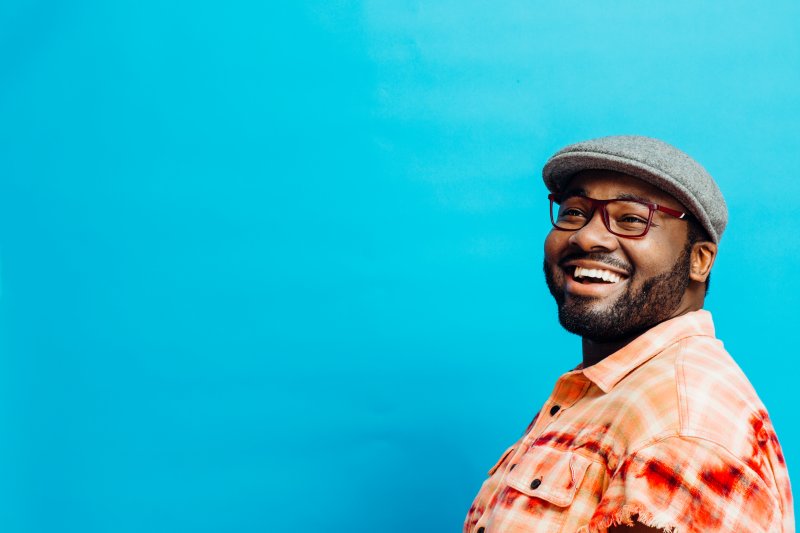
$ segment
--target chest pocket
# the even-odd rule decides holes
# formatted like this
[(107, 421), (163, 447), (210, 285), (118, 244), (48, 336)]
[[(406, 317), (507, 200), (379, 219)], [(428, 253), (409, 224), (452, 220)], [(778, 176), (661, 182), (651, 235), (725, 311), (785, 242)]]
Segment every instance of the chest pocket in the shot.
[(591, 462), (592, 461), (573, 452), (543, 446), (530, 448), (506, 476), (506, 483), (514, 489), (530, 497), (539, 498), (560, 507), (565, 507), (571, 504)]

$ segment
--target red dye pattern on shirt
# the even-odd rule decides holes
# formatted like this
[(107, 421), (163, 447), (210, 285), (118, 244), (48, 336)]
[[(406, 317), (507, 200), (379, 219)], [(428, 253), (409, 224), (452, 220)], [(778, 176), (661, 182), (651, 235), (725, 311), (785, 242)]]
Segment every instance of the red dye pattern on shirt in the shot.
[[(661, 323), (599, 363), (585, 369), (580, 367), (560, 377), (551, 396), (520, 438), (492, 468), (465, 520), (464, 533), (508, 533), (533, 531), (583, 533), (604, 532), (613, 523), (631, 523), (632, 518), (660, 528), (673, 527), (682, 532), (734, 531), (738, 533), (794, 532), (794, 520), (791, 487), (783, 453), (767, 411), (743, 373), (715, 337), (710, 312), (698, 311)], [(552, 416), (552, 405), (560, 406)]]

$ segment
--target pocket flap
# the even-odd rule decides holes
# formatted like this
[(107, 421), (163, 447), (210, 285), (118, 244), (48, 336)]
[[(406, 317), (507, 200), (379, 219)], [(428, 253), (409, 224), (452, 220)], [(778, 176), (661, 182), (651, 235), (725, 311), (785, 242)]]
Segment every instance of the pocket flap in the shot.
[(507, 475), (506, 481), (509, 486), (528, 496), (539, 498), (561, 507), (570, 505), (583, 479), (591, 460), (576, 453), (543, 446), (531, 447)]
[(492, 476), (495, 472), (504, 462), (516, 448), (516, 444), (510, 447), (505, 451), (497, 462), (488, 472), (488, 476)]

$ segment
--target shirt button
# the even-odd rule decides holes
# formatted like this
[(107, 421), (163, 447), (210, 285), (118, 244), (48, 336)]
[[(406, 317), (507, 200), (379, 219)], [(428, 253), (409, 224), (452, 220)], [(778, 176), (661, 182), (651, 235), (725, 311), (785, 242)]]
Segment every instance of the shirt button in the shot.
[(541, 480), (539, 479), (535, 479), (531, 482), (530, 487), (531, 489), (535, 489), (539, 487), (541, 483)]
[(550, 410), (550, 415), (553, 416), (560, 410), (560, 406), (558, 405), (554, 405)]
[(484, 533), (485, 529), (485, 527), (480, 527), (477, 531), (477, 533)]

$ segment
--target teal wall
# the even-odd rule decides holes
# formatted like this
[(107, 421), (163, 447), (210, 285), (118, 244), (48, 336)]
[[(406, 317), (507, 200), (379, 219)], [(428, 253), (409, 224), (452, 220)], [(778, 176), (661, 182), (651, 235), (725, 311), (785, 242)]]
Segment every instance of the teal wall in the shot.
[(542, 242), (549, 225), (540, 168), (552, 151), (570, 142), (607, 134), (632, 133), (662, 137), (698, 158), (719, 181), (732, 211), (708, 302), (727, 347), (750, 377), (774, 418), (792, 473), (800, 475), (800, 432), (792, 399), (797, 361), (794, 343), (800, 244), (797, 228), (800, 156), (800, 3), (602, 1), (518, 2), (313, 1), (285, 2), (5, 0), (0, 6), (0, 351), (0, 530), (8, 532), (456, 532), (487, 469), (528, 424), (560, 373), (579, 361), (579, 341), (561, 331), (541, 274)]

